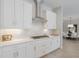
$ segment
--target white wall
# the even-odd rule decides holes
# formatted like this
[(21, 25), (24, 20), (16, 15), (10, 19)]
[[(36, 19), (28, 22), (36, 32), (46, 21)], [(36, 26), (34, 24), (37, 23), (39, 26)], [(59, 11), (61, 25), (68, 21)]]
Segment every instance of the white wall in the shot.
[(63, 11), (62, 7), (58, 7), (58, 8), (52, 10), (55, 12), (56, 12), (57, 18), (56, 25), (59, 32), (61, 43), (61, 49), (63, 46), (63, 36), (62, 38), (63, 34)]

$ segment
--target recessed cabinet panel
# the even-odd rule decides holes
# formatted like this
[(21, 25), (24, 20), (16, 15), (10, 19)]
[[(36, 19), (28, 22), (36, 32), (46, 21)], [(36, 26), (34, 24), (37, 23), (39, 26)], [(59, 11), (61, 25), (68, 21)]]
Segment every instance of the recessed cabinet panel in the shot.
[(2, 47), (2, 57), (5, 58), (11, 58), (18, 57), (16, 54), (16, 46), (14, 45), (10, 46), (8, 46)]
[(5, 50), (1, 53), (3, 53), (2, 57), (5, 58), (15, 58), (16, 56), (15, 57), (16, 52), (13, 50), (8, 50), (10, 51)]
[(60, 46), (60, 38), (58, 37), (54, 37), (53, 36), (52, 45), (53, 50), (58, 49)]
[(31, 42), (27, 43), (27, 56), (25, 57), (30, 58), (31, 58), (35, 57), (36, 47), (35, 49), (36, 45), (35, 47), (35, 42)]
[(30, 43), (25, 43), (19, 44), (17, 45), (18, 57), (21, 58), (30, 58), (35, 57), (35, 53), (34, 46), (34, 42), (28, 42)]
[(21, 58), (25, 58), (27, 55), (27, 44), (25, 43), (21, 43), (23, 44), (19, 44), (17, 45), (18, 57)]
[(54, 11), (49, 10), (48, 9), (46, 13), (48, 22), (47, 23), (47, 28), (50, 29), (56, 29), (56, 13), (52, 12)]
[(38, 41), (36, 41), (36, 56), (39, 57), (40, 57), (52, 51), (51, 39), (45, 38), (46, 39), (42, 39)]
[(15, 13), (16, 25), (17, 28), (23, 28), (23, 0), (15, 0)]
[(0, 28), (9, 28), (7, 29), (12, 28), (26, 29), (31, 27), (32, 25), (32, 3), (29, 2), (24, 0), (0, 0), (1, 5), (0, 3), (1, 6), (0, 7), (1, 8), (0, 13), (1, 17), (0, 15)]
[(14, 0), (1, 0), (1, 27), (4, 28), (11, 28), (15, 25), (13, 25), (14, 19), (14, 7), (13, 9), (14, 5)]
[(24, 22), (23, 20), (24, 24), (23, 22), (24, 26), (24, 29), (29, 28), (31, 28), (32, 24), (32, 3), (31, 3), (24, 1)]

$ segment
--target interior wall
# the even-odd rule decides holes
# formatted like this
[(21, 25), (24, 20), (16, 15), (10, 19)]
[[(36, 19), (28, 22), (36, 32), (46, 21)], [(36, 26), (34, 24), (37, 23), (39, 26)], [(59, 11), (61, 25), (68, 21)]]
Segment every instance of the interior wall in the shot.
[(56, 13), (57, 17), (56, 24), (58, 32), (59, 30), (60, 41), (61, 45), (60, 43), (62, 49), (63, 45), (63, 37), (62, 39), (63, 33), (63, 11), (62, 7), (58, 7), (60, 8), (53, 9)]

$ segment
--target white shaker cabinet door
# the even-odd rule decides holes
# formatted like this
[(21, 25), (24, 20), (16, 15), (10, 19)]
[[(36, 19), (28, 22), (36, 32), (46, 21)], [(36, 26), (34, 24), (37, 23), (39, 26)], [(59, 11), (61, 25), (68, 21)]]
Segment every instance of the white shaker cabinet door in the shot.
[(56, 13), (52, 12), (54, 11), (47, 10), (47, 12), (46, 13), (48, 22), (47, 23), (47, 28), (50, 29), (56, 29)]
[(47, 43), (46, 46), (45, 51), (46, 49), (46, 54), (51, 52), (52, 50), (53, 52), (52, 47), (52, 41), (53, 40), (49, 39), (45, 42)]
[(60, 48), (60, 37), (58, 35), (57, 40), (57, 48)]
[(1, 25), (3, 25), (4, 13), (3, 15), (4, 10), (3, 6), (4, 8), (3, 2), (4, 4), (4, 0), (0, 0), (0, 9), (1, 7), (0, 12), (0, 28), (4, 27)]
[(32, 3), (25, 1), (24, 2), (24, 29), (28, 29), (31, 28), (32, 24)]
[(29, 43), (24, 43), (17, 45), (17, 51), (19, 52), (19, 56), (17, 57), (22, 58), (31, 58), (35, 57), (34, 44), (33, 42), (27, 42)]
[(36, 57), (41, 57), (50, 52), (51, 49), (50, 44), (50, 39), (46, 38), (41, 40), (36, 41)]
[(32, 58), (35, 57), (35, 53), (36, 49), (35, 48), (35, 44), (34, 43), (36, 42), (31, 42), (27, 43), (27, 53), (26, 51), (27, 55), (26, 57), (28, 58)]
[(43, 44), (36, 44), (36, 53), (35, 51), (36, 57), (41, 57), (43, 53), (43, 49), (42, 48), (44, 47), (40, 46)]
[(27, 45), (24, 43), (20, 44), (17, 45), (17, 49), (19, 56), (18, 54), (18, 58), (25, 58), (27, 55)]
[(60, 41), (59, 37), (53, 37), (52, 44), (52, 46), (54, 50), (59, 48), (60, 46)]
[(9, 50), (5, 50), (1, 53), (3, 53), (2, 58), (14, 58), (18, 57), (17, 52), (14, 51), (16, 50), (11, 50), (7, 51)]
[(14, 2), (15, 6), (15, 16), (16, 24), (16, 28), (21, 28), (19, 29), (23, 28), (23, 0), (15, 0), (15, 4)]
[(27, 47), (19, 47), (18, 50), (18, 54), (19, 52), (18, 58), (26, 58), (27, 56)]
[(13, 25), (14, 19), (14, 0), (2, 0), (0, 1), (1, 3), (1, 28), (10, 28), (14, 27), (14, 23)]
[(57, 42), (56, 44), (56, 39), (53, 39), (52, 42), (52, 50), (55, 50), (56, 48)]
[(2, 57), (5, 58), (12, 58), (19, 57), (17, 56), (16, 47), (12, 45), (13, 46), (6, 46), (2, 48)]

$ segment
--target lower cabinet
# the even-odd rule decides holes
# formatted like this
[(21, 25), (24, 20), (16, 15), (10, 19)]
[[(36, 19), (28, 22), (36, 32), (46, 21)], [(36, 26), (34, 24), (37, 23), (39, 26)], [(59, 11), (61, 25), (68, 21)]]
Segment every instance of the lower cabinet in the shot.
[(16, 48), (18, 49), (16, 49), (18, 52), (18, 57), (21, 58), (31, 58), (35, 57), (34, 44), (33, 40), (32, 42), (22, 43), (23, 44), (18, 44)]
[(35, 57), (34, 44), (33, 42), (29, 42), (27, 43), (28, 42), (24, 43), (8, 46), (2, 47), (2, 51), (0, 50), (1, 53), (0, 58), (31, 58)]
[[(17, 45), (16, 50), (18, 53), (18, 58), (25, 58), (27, 55), (27, 47), (26, 43), (20, 43), (22, 44), (17, 44), (16, 47)], [(16, 52), (16, 54), (17, 54), (17, 53)]]
[(18, 57), (18, 52), (16, 51), (16, 47), (14, 46), (4, 46), (6, 47), (2, 47), (2, 58), (13, 58)]
[(60, 38), (58, 37), (53, 37), (52, 42), (52, 46), (53, 50), (55, 50), (59, 48), (60, 46)]
[(19, 51), (19, 56), (17, 57), (22, 58), (31, 58), (35, 57), (34, 44), (34, 42), (27, 42), (29, 43), (21, 44), (17, 47), (18, 53)]
[(59, 48), (60, 46), (60, 39), (56, 38), (53, 39), (45, 38), (44, 39), (36, 40), (29, 42), (22, 43), (11, 45), (7, 46), (9, 45), (0, 47), (0, 58), (30, 58), (41, 57), (49, 53), (50, 52), (54, 51), (54, 50)]
[(51, 39), (43, 39), (38, 41), (37, 39), (36, 44), (36, 55), (37, 57), (41, 57), (48, 53), (52, 51)]
[(35, 42), (29, 42), (31, 43), (27, 43), (27, 58), (31, 58), (35, 57)]

